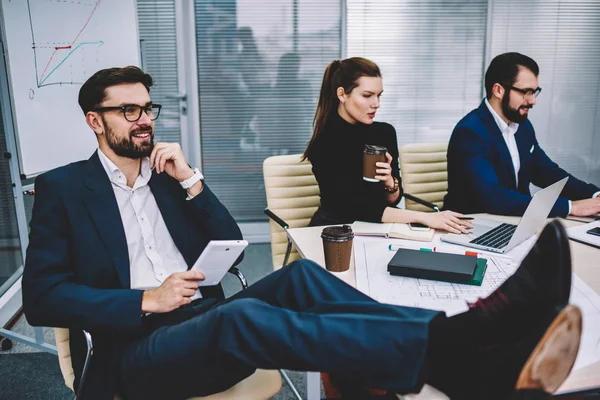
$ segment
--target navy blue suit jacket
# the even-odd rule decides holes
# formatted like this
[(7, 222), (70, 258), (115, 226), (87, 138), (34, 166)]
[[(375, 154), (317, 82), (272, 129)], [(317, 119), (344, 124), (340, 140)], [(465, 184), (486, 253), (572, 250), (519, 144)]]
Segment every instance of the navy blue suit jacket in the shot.
[(449, 144), (447, 156), (448, 166), (448, 192), (444, 201), (444, 208), (464, 213), (486, 213), (522, 216), (531, 200), (530, 183), (543, 188), (569, 175), (566, 186), (551, 211), (550, 216), (568, 216), (568, 199), (575, 200), (590, 198), (600, 189), (594, 185), (586, 183), (570, 175), (549, 158), (538, 144), (532, 124), (529, 120), (520, 124), (515, 136), (520, 158), (520, 168), (517, 187), (512, 159), (502, 134), (486, 104), (482, 102), (480, 106), (465, 116), (454, 128)]
[[(120, 350), (144, 333), (141, 309), (143, 291), (130, 289), (130, 269), (127, 243), (118, 207), (110, 181), (96, 154), (88, 160), (77, 162), (45, 173), (36, 179), (36, 196), (30, 228), (30, 236), (23, 278), (23, 309), (31, 325), (70, 328), (72, 360), (78, 383), (86, 351), (86, 347), (81, 330), (85, 329), (93, 335), (95, 350), (84, 387), (85, 393), (93, 398), (113, 399)], [(149, 184), (170, 234), (186, 262), (191, 267), (210, 240), (240, 240), (242, 236), (238, 226), (233, 218), (205, 184), (203, 192), (189, 201), (179, 183), (165, 173), (159, 175), (154, 172)], [(221, 286), (202, 288), (203, 297), (224, 298)]]

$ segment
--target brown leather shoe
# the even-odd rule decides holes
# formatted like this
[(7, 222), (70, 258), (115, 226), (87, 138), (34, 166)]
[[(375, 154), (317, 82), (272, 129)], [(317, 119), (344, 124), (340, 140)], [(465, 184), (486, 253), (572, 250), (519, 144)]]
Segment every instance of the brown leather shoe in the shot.
[(568, 376), (575, 362), (579, 348), (582, 329), (582, 315), (578, 307), (569, 305), (562, 310), (549, 327), (529, 357), (521, 371), (515, 387), (516, 390), (527, 389), (534, 389), (541, 390), (552, 395), (561, 386)]
[(453, 356), (438, 361), (426, 382), (435, 387), (453, 399), (485, 400), (525, 399), (544, 398), (543, 396), (533, 397), (531, 391), (542, 394), (547, 393), (546, 397), (555, 392), (565, 380), (572, 368), (578, 352), (582, 327), (581, 311), (575, 306), (569, 305), (562, 309), (553, 319), (540, 321), (529, 330), (521, 329), (522, 337), (516, 341), (494, 345), (471, 348), (459, 345), (456, 352)]

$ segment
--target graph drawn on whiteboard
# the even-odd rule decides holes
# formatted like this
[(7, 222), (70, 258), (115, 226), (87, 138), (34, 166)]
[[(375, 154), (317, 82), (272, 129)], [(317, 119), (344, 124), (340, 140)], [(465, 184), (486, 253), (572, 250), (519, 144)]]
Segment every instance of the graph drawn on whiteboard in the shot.
[[(31, 47), (34, 54), (37, 88), (53, 85), (82, 84), (89, 76), (89, 72), (98, 70), (99, 48), (105, 43), (102, 39), (92, 34), (91, 38), (86, 31), (89, 25), (95, 25), (97, 21), (94, 17), (101, 1), (59, 1), (33, 2), (27, 1), (32, 43)], [(59, 14), (73, 22), (70, 26), (59, 29), (46, 23), (48, 16)]]
[(96, 137), (86, 124), (78, 102), (78, 94), (83, 83), (101, 69), (131, 65), (139, 65), (139, 36), (137, 30), (136, 0), (0, 0), (0, 30), (4, 44), (12, 111), (14, 116), (20, 171), (25, 177), (32, 177), (58, 166), (89, 158), (97, 147)]

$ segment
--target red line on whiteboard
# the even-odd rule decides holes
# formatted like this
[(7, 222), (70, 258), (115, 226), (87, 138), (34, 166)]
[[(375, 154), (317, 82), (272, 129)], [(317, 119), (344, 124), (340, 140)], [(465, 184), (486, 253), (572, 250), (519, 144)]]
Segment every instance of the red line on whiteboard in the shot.
[(102, 0), (98, 0), (88, 19), (84, 25), (76, 36), (71, 43), (72, 46), (83, 31), (87, 26), (92, 17), (99, 5), (101, 1)]
[(53, 52), (41, 76), (40, 81), (44, 80), (45, 75), (52, 60), (58, 50), (62, 50), (71, 49), (73, 45), (83, 31), (87, 26), (95, 12), (102, 0), (98, 0), (84, 25), (73, 40), (70, 45), (66, 46), (61, 46), (55, 47)]
[(41, 76), (41, 80), (43, 81), (44, 76), (53, 58), (57, 51), (56, 47), (52, 54), (49, 60), (48, 61), (47, 65), (45, 67), (43, 72)]

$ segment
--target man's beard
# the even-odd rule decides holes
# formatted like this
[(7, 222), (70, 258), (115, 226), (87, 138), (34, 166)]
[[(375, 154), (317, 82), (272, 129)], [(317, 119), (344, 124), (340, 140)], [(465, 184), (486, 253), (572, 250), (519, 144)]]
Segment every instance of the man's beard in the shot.
[[(131, 131), (128, 138), (119, 138), (109, 126), (105, 122), (106, 132), (106, 137), (108, 145), (115, 154), (122, 157), (133, 159), (137, 159), (150, 156), (154, 147), (153, 136), (154, 136), (153, 129), (151, 126), (141, 128)], [(149, 141), (141, 143), (135, 143), (133, 139), (133, 135), (146, 132), (150, 134)]]
[[(528, 113), (523, 115), (519, 112), (521, 107), (516, 109), (510, 108), (509, 103), (510, 98), (509, 94), (511, 94), (507, 91), (505, 93), (501, 103), (502, 111), (504, 115), (508, 120), (518, 124), (525, 122), (528, 118)], [(523, 106), (523, 108), (527, 108), (531, 109), (532, 106)]]

